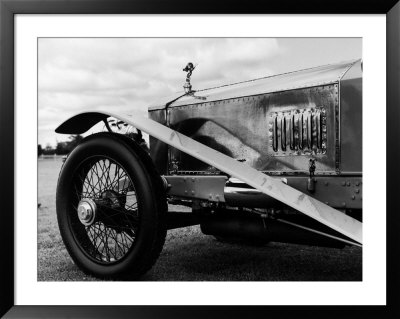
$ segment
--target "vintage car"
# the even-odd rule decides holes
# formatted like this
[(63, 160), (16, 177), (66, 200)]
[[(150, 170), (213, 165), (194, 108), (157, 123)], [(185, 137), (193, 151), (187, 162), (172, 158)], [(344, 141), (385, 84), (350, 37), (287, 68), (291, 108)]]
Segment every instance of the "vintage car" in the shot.
[[(63, 241), (74, 262), (85, 272), (101, 278), (136, 279), (154, 265), (163, 247), (168, 229), (200, 224), (203, 233), (225, 241), (238, 240), (250, 244), (262, 244), (273, 241), (341, 248), (347, 245), (362, 246), (362, 61), (357, 60), (333, 64), (202, 90), (193, 90), (189, 79), (194, 68), (190, 62), (183, 71), (188, 72), (183, 92), (149, 107), (148, 116), (115, 114), (107, 110), (80, 113), (67, 120), (56, 129), (57, 134), (82, 134), (101, 121), (106, 131), (89, 135), (68, 156), (59, 175), (56, 200), (58, 222)], [(142, 131), (150, 135), (149, 149), (143, 141)], [(174, 209), (175, 204), (191, 208), (185, 211)]]

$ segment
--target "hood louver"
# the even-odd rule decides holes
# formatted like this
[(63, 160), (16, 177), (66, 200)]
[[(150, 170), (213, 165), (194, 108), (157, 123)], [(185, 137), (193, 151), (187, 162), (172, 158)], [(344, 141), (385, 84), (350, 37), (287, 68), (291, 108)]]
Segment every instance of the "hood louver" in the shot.
[(314, 108), (310, 109), (294, 110), (272, 113), (270, 117), (270, 145), (273, 151), (273, 156), (297, 155), (326, 154), (327, 145), (326, 144), (327, 135), (326, 118), (326, 112), (324, 108)]

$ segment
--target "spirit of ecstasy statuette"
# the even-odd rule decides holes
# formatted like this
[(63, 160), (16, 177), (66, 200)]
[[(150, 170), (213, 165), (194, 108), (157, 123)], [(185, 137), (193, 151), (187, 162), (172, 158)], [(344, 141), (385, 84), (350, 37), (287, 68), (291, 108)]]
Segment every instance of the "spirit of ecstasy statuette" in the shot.
[(183, 87), (185, 91), (185, 93), (189, 93), (193, 92), (192, 90), (192, 86), (190, 82), (190, 78), (195, 67), (193, 64), (194, 63), (189, 62), (183, 70), (183, 71), (188, 72), (186, 77), (186, 81)]
[(190, 78), (192, 74), (192, 73), (196, 66), (193, 65), (193, 63), (189, 62), (183, 70), (183, 71), (187, 72), (186, 81), (183, 87), (185, 91), (186, 94), (191, 96), (196, 99), (205, 100), (206, 100), (206, 97), (202, 96), (197, 96), (193, 93), (195, 93), (195, 90), (192, 90), (192, 86), (190, 82)]

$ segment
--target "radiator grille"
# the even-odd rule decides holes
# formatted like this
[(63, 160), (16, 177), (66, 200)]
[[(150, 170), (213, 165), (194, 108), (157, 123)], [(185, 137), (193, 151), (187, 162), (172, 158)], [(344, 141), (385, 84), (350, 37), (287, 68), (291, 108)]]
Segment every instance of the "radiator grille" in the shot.
[(327, 142), (326, 112), (324, 108), (311, 108), (313, 109), (292, 110), (281, 112), (275, 112), (270, 115), (269, 131), (270, 135), (269, 139), (271, 148), (273, 151), (273, 155), (298, 155), (321, 154), (326, 154)]

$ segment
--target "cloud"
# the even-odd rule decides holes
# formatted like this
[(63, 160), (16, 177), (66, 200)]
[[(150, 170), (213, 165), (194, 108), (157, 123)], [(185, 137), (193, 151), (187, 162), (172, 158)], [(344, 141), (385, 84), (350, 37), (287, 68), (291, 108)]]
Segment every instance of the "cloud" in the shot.
[(145, 111), (151, 102), (181, 90), (186, 77), (182, 69), (189, 61), (199, 64), (192, 77), (193, 86), (198, 89), (240, 81), (267, 75), (271, 72), (268, 62), (270, 58), (279, 55), (280, 49), (276, 39), (228, 38), (95, 38), (41, 38), (39, 42), (38, 90), (39, 100), (39, 143), (45, 144), (50, 143), (54, 144), (55, 134), (51, 130), (74, 113), (88, 109), (111, 108), (115, 113), (133, 110)]
[(55, 134), (54, 129), (62, 122), (75, 113), (91, 109), (107, 108), (116, 113), (134, 111), (146, 112), (148, 105), (183, 89), (186, 74), (181, 70), (189, 61), (197, 64), (191, 80), (194, 89), (202, 89), (281, 73), (319, 65), (361, 57), (361, 38), (40, 38), (38, 49), (38, 100), (39, 122), (39, 143), (46, 145), (65, 140), (69, 137)]

